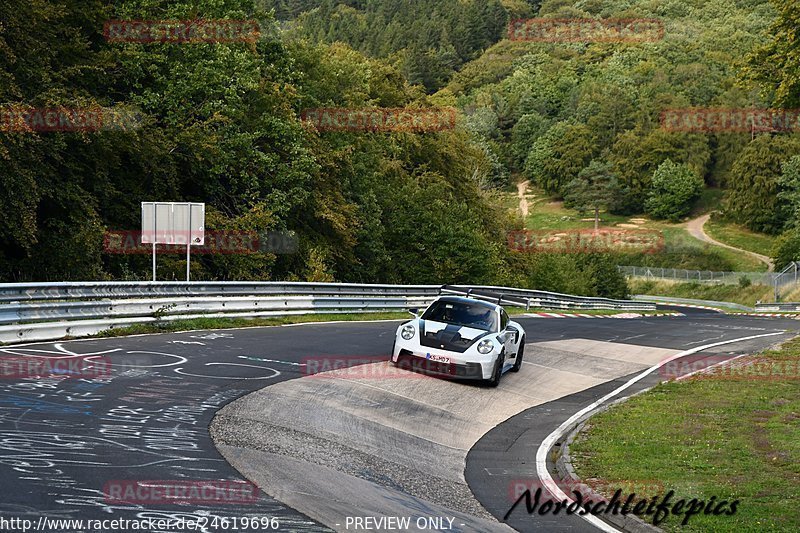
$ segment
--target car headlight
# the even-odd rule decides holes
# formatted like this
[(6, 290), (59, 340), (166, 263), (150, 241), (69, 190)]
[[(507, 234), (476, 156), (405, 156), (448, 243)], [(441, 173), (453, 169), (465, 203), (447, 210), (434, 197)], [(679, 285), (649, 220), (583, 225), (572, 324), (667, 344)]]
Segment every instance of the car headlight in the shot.
[(484, 354), (488, 354), (492, 352), (494, 348), (494, 344), (491, 339), (484, 339), (477, 345), (477, 349), (479, 353)]
[(415, 329), (413, 325), (409, 324), (408, 324), (404, 326), (403, 327), (401, 331), (401, 337), (405, 340), (409, 340), (413, 338), (415, 334)]

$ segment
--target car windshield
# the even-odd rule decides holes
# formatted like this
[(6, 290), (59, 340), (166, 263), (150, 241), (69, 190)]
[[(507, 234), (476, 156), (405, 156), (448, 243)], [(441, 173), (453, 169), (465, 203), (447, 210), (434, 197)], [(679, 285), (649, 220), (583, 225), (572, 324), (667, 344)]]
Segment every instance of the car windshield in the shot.
[(494, 310), (482, 305), (475, 305), (461, 302), (439, 301), (431, 305), (422, 316), (422, 319), (457, 325), (466, 326), (487, 331), (497, 331), (497, 323), (496, 314)]

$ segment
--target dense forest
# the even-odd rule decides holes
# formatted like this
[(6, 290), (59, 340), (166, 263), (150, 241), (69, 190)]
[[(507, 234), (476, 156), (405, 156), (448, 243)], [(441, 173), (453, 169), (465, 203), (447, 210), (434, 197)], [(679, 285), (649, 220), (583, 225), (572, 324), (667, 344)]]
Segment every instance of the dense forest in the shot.
[[(613, 176), (610, 210), (669, 218), (678, 215), (695, 196), (696, 180), (729, 190), (725, 213), (760, 231), (786, 232), (784, 256), (800, 248), (795, 221), (800, 205), (800, 146), (791, 133), (703, 134), (663, 131), (658, 120), (663, 109), (695, 106), (798, 107), (798, 6), (791, 0), (592, 1), (458, 0), (191, 0), (176, 2), (145, 0), (0, 0), (0, 103), (35, 106), (130, 106), (138, 110), (142, 124), (131, 130), (68, 133), (0, 132), (0, 205), (5, 219), (0, 229), (0, 277), (3, 281), (148, 278), (149, 257), (103, 253), (103, 234), (110, 230), (138, 230), (140, 201), (206, 201), (208, 230), (293, 230), (300, 238), (298, 254), (206, 254), (193, 261), (193, 279), (275, 279), (434, 283), (503, 283), (588, 294), (623, 295), (626, 287), (613, 266), (620, 260), (610, 255), (515, 254), (506, 250), (505, 232), (518, 226), (495, 193), (519, 178), (529, 178), (556, 198), (567, 194), (567, 184), (598, 171)], [(531, 43), (505, 39), (510, 19), (531, 16), (574, 17), (655, 17), (665, 20), (665, 38), (655, 43)], [(454, 106), (462, 111), (455, 130), (431, 133), (386, 133), (318, 132), (302, 125), (302, 110), (320, 107), (431, 107)], [(254, 43), (113, 43), (103, 38), (103, 22), (115, 19), (197, 19), (258, 19), (263, 37)], [(181, 255), (162, 256), (159, 278), (180, 277)], [(671, 191), (672, 183), (684, 184), (688, 191)]]
[(477, 58), (485, 49), (505, 37), (510, 19), (528, 16), (534, 13), (530, 5), (522, 0), (505, 4), (500, 0), (411, 0), (377, 1), (353, 0), (349, 1), (323, 0), (312, 3), (314, 8), (305, 10), (291, 23), (292, 35), (304, 37), (317, 42), (343, 42), (355, 49), (372, 57), (381, 57), (398, 66), (410, 83), (424, 86), (429, 92), (441, 88), (464, 63)]

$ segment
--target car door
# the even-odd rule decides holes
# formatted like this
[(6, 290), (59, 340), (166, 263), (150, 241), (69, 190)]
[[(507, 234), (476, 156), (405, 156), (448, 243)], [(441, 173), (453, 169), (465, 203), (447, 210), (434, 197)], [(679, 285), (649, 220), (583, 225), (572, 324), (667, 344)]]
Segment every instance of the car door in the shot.
[(501, 333), (500, 337), (503, 341), (505, 349), (506, 358), (507, 360), (513, 358), (516, 354), (516, 337), (518, 333), (517, 330), (509, 325), (510, 321), (509, 317), (504, 309), (500, 308), (500, 327)]

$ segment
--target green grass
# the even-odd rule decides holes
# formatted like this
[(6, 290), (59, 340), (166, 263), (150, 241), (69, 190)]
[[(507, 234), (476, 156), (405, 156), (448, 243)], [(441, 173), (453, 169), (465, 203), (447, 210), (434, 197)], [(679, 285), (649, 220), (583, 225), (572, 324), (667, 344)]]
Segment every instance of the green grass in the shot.
[[(732, 271), (742, 271), (753, 272), (766, 270), (767, 266), (755, 258), (721, 247), (701, 242), (691, 237), (683, 224), (673, 224), (651, 220), (647, 220), (638, 226), (642, 229), (654, 230), (663, 232), (665, 245), (664, 249), (657, 253), (620, 256), (619, 264), (697, 270)], [(530, 214), (525, 221), (526, 229), (559, 230), (590, 229), (594, 227), (591, 214), (580, 215), (576, 210), (564, 208), (562, 202), (555, 202), (540, 190), (530, 188), (529, 193), (537, 196), (529, 201)], [(641, 217), (629, 217), (600, 212), (601, 227), (610, 227), (620, 224), (630, 223), (632, 218), (636, 219)], [(720, 192), (715, 190), (704, 193), (698, 205), (714, 205), (719, 200)], [(503, 204), (510, 209), (518, 209), (519, 201), (515, 194), (508, 194)]]
[(311, 322), (343, 321), (386, 320), (399, 320), (412, 317), (409, 313), (401, 312), (388, 312), (384, 313), (356, 313), (326, 314), (293, 315), (277, 317), (261, 318), (199, 318), (183, 320), (162, 321), (155, 323), (138, 324), (106, 330), (98, 333), (92, 337), (116, 337), (140, 334), (164, 333), (194, 330), (209, 330), (251, 327), (262, 327)]
[[(594, 229), (593, 213), (588, 213), (581, 215), (575, 210), (564, 208), (562, 202), (554, 202), (549, 198), (538, 196), (533, 200), (529, 200), (529, 216), (525, 222), (526, 229), (554, 230), (583, 229)], [(618, 223), (627, 223), (630, 218), (622, 216), (600, 212), (600, 226), (612, 226)]]
[[(399, 320), (413, 318), (409, 313), (399, 312), (383, 312), (385, 313), (327, 314), (295, 315), (278, 317), (262, 318), (199, 318), (183, 320), (163, 321), (155, 323), (138, 324), (106, 330), (91, 336), (104, 338), (143, 334), (152, 334), (196, 330), (212, 330), (251, 327), (263, 327), (312, 322), (390, 320)], [(517, 316), (530, 312), (550, 312), (581, 313), (597, 315), (612, 315), (624, 312), (617, 310), (573, 310), (533, 309), (527, 312), (524, 308), (505, 306), (510, 316)], [(654, 314), (649, 311), (635, 311), (641, 314)]]
[(666, 244), (666, 251), (675, 250), (680, 250), (681, 255), (688, 259), (681, 262), (685, 265), (690, 264), (694, 266), (675, 266), (670, 268), (680, 268), (692, 270), (703, 270), (749, 272), (761, 272), (767, 270), (767, 266), (762, 262), (750, 256), (722, 247), (704, 243), (692, 237), (684, 227), (680, 226), (663, 224), (660, 229), (664, 232)]
[(588, 310), (572, 309), (567, 310), (559, 309), (531, 308), (528, 312), (523, 309), (521, 311), (512, 313), (508, 308), (505, 308), (509, 311), (509, 315), (516, 315), (528, 313), (536, 313), (540, 312), (549, 313), (574, 314), (585, 314), (603, 316), (611, 316), (620, 314), (633, 313), (644, 315), (651, 315), (664, 312), (662, 311), (647, 311), (639, 310), (633, 311), (615, 310), (593, 309)]
[[(795, 370), (792, 376), (757, 380), (722, 376), (665, 383), (592, 418), (569, 449), (579, 478), (607, 480), (596, 485), (613, 487), (618, 480), (632, 481), (631, 485), (661, 485), (662, 491), (675, 490), (673, 501), (696, 498), (707, 502), (714, 495), (719, 500), (739, 500), (737, 512), (733, 516), (694, 515), (685, 527), (680, 525), (681, 518), (672, 516), (659, 526), (669, 531), (768, 532), (796, 532), (800, 523), (800, 496), (797, 488), (800, 476), (800, 380)], [(763, 353), (767, 359), (789, 359), (796, 366), (800, 357), (800, 341), (794, 340), (780, 350)]]
[(717, 241), (742, 249), (768, 256), (770, 256), (776, 237), (751, 231), (746, 228), (735, 224), (722, 222), (717, 220), (712, 219), (706, 223), (705, 228), (706, 233)]
[(685, 283), (677, 283), (666, 281), (656, 281), (637, 279), (628, 280), (630, 294), (655, 295), (682, 298), (722, 301), (736, 303), (753, 307), (758, 300), (765, 302), (774, 302), (773, 288), (763, 285), (754, 285), (744, 288), (737, 285), (705, 284), (695, 282)]

